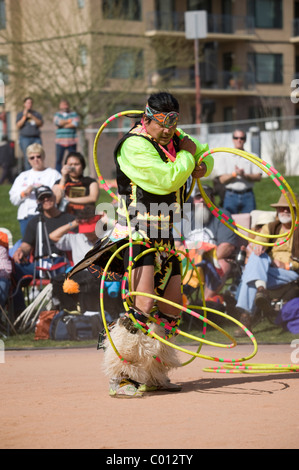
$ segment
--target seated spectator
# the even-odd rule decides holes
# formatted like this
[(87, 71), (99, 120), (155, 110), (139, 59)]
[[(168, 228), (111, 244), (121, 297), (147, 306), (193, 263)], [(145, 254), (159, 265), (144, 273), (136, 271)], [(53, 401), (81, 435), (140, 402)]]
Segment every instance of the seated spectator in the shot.
[(6, 233), (0, 231), (0, 304), (2, 308), (6, 308), (5, 307), (8, 297), (11, 284), (12, 263), (8, 253), (8, 237)]
[[(200, 258), (199, 262), (203, 269), (205, 276), (205, 286), (204, 291), (206, 300), (212, 299), (221, 289), (225, 283), (231, 269), (231, 264), (228, 260), (236, 250), (237, 240), (237, 235), (212, 214), (206, 205), (201, 193), (197, 192), (194, 196), (193, 201), (193, 206), (192, 223), (194, 223), (194, 228), (188, 233), (185, 236), (186, 243), (189, 250), (194, 246), (196, 255)], [(210, 200), (213, 202), (213, 189), (208, 186), (202, 186)], [(223, 211), (226, 215), (230, 215), (227, 211)], [(209, 256), (204, 255), (209, 252)]]
[[(271, 288), (297, 280), (299, 275), (299, 233), (297, 228), (287, 242), (279, 245), (280, 238), (267, 238), (255, 236), (255, 240), (263, 242), (276, 242), (274, 246), (269, 247), (255, 244), (249, 258), (244, 270), (239, 288), (236, 309), (241, 323), (250, 329), (255, 308), (256, 305), (262, 310), (266, 312), (272, 309), (270, 300), (267, 293), (267, 288)], [(292, 218), (289, 206), (283, 193), (276, 204), (270, 204), (277, 209), (277, 220), (263, 226), (260, 233), (266, 235), (276, 235), (285, 233), (290, 230), (292, 222)], [(290, 194), (287, 194), (295, 209), (295, 204)], [(245, 334), (240, 329), (239, 334)]]
[[(48, 186), (41, 186), (36, 191), (36, 195), (37, 201), (40, 206), (40, 215), (37, 215), (30, 220), (27, 226), (25, 234), (20, 247), (14, 252), (13, 256), (15, 272), (14, 276), (17, 283), (24, 275), (29, 274), (33, 276), (40, 277), (39, 270), (35, 270), (35, 263), (29, 259), (36, 247), (38, 236), (38, 224), (42, 217), (46, 233), (43, 234), (42, 241), (42, 261), (48, 266), (64, 261), (64, 253), (55, 246), (55, 243), (50, 240), (50, 249), (51, 253), (48, 252), (47, 242), (47, 235), (61, 226), (67, 223), (72, 230), (76, 229), (74, 218), (71, 214), (64, 214), (57, 208), (54, 193)], [(54, 273), (62, 272), (58, 270)], [(64, 272), (65, 267), (61, 268)]]
[(97, 181), (93, 178), (83, 175), (86, 164), (83, 155), (78, 152), (71, 152), (66, 158), (61, 171), (62, 177), (55, 184), (53, 188), (57, 203), (61, 210), (74, 215), (88, 205), (93, 209), (93, 213), (95, 213), (95, 206), (99, 196), (99, 186)]
[(45, 165), (45, 153), (43, 148), (39, 143), (35, 143), (27, 147), (27, 156), (31, 169), (21, 172), (15, 180), (9, 192), (10, 200), (13, 205), (18, 206), (17, 220), (19, 221), (22, 237), (24, 237), (27, 225), (30, 219), (36, 215), (37, 203), (35, 189), (43, 185), (48, 185), (51, 189), (57, 179), (61, 177), (59, 172), (52, 168), (47, 168)]
[[(97, 222), (105, 217), (104, 214), (95, 216), (90, 207), (87, 207), (77, 213), (77, 219), (73, 222), (74, 226), (78, 227), (78, 233), (71, 233), (69, 224), (64, 225), (51, 232), (50, 238), (61, 251), (71, 251), (73, 261), (75, 265), (80, 262), (93, 247), (97, 240), (96, 229)], [(88, 269), (85, 269), (74, 276), (74, 280), (79, 284), (81, 296), (72, 295), (72, 300), (69, 292), (67, 296), (63, 291), (64, 276), (57, 277), (53, 282), (53, 295), (59, 299), (61, 305), (69, 305), (80, 300), (80, 308), (84, 310), (100, 312), (100, 278), (95, 278)], [(118, 297), (120, 290), (120, 283), (109, 282), (105, 284), (111, 297)], [(113, 317), (106, 313), (111, 322)], [(111, 309), (111, 302), (108, 307)]]
[(0, 143), (0, 165), (2, 168), (2, 174), (0, 180), (0, 184), (3, 184), (6, 180), (10, 183), (13, 183), (13, 171), (12, 171), (16, 164), (15, 151), (15, 145), (13, 141), (9, 141), (7, 136), (3, 134), (2, 140)]
[[(71, 251), (72, 255), (72, 259), (75, 265), (84, 258), (86, 254), (94, 245), (98, 239), (98, 238), (95, 232), (97, 223), (101, 216), (96, 214), (96, 217), (90, 207), (88, 207), (77, 213), (77, 217), (72, 224), (72, 229), (68, 223), (59, 227), (50, 233), (49, 237), (55, 244), (58, 249), (64, 252), (67, 251)], [(74, 227), (78, 227), (78, 233), (73, 232)]]

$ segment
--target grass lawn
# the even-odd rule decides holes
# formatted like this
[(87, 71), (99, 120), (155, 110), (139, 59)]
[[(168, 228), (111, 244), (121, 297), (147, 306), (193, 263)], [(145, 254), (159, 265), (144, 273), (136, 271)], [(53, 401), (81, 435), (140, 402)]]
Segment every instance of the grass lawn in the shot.
[[(92, 346), (96, 347), (96, 341), (80, 342), (69, 342), (52, 341), (48, 340), (44, 341), (35, 341), (33, 333), (25, 335), (13, 336), (5, 338), (6, 348), (53, 347)], [(21, 236), (19, 226), (17, 219), (17, 208), (10, 203), (9, 194), (10, 185), (0, 185), (1, 211), (0, 227), (4, 227), (8, 229), (12, 232), (14, 244)], [(290, 343), (296, 336), (273, 325), (265, 320), (259, 324), (253, 329), (253, 333), (258, 343)], [(263, 178), (262, 182), (255, 184), (255, 193), (257, 204), (257, 209), (262, 210), (271, 210), (270, 204), (278, 201), (280, 195), (280, 191), (270, 178)], [(207, 339), (212, 341), (225, 342), (227, 339), (209, 327), (208, 332)], [(294, 192), (299, 193), (299, 176), (288, 176), (286, 180)], [(111, 200), (110, 196), (103, 191), (101, 191), (99, 202)], [(224, 328), (233, 335), (234, 324), (229, 324)], [(239, 343), (250, 343), (250, 339), (246, 337), (236, 341)], [(201, 324), (199, 330), (194, 332), (195, 336), (201, 337)], [(184, 341), (180, 336), (180, 341)]]

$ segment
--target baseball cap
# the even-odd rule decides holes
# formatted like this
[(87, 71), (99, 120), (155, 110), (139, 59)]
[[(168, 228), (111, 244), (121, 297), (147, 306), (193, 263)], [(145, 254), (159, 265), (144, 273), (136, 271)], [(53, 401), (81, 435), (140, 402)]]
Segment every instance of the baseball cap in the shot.
[(96, 225), (98, 221), (101, 217), (100, 215), (97, 215), (87, 220), (82, 221), (82, 223), (79, 223), (78, 232), (81, 233), (90, 233), (95, 231)]
[(44, 196), (46, 196), (50, 197), (54, 194), (50, 187), (46, 186), (41, 186), (35, 189), (36, 199), (39, 200)]

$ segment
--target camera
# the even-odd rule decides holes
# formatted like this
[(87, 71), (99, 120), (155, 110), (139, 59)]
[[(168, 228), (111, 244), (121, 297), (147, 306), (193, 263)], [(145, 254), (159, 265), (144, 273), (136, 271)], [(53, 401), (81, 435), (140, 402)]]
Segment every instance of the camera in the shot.
[(66, 198), (62, 198), (59, 205), (58, 209), (62, 212), (66, 212), (65, 211), (69, 203)]
[(72, 166), (68, 166), (68, 170), (71, 172), (75, 171), (76, 169), (76, 168)]
[(246, 255), (246, 250), (242, 249), (241, 248), (237, 255), (236, 260), (240, 266), (244, 266), (245, 265)]

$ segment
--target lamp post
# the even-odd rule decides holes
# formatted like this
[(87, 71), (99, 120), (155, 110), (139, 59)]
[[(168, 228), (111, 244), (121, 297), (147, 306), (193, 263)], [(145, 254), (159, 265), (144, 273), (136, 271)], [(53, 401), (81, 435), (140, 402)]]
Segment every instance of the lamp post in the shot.
[(196, 108), (196, 124), (201, 124), (201, 112), (200, 89), (200, 72), (198, 56), (199, 52), (199, 38), (206, 38), (207, 34), (207, 12), (203, 10), (201, 11), (191, 11), (185, 12), (185, 33), (186, 39), (194, 39), (194, 52), (195, 84)]

